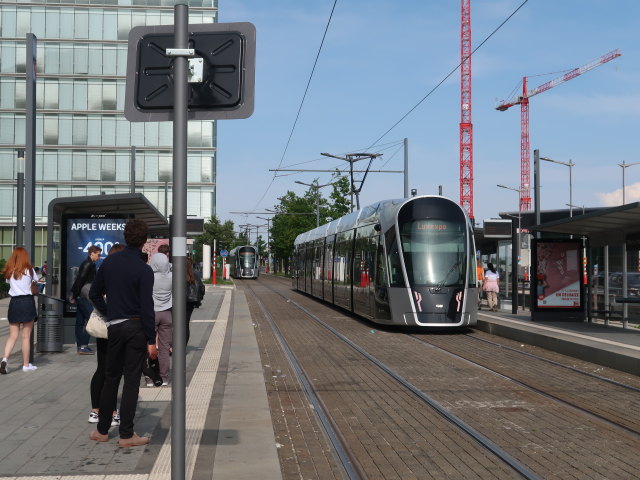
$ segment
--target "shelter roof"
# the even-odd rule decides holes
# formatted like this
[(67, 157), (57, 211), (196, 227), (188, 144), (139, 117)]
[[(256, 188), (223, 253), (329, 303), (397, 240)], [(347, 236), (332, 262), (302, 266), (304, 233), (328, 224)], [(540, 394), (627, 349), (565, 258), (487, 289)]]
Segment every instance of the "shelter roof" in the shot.
[(49, 203), (49, 222), (61, 223), (63, 215), (70, 215), (115, 214), (121, 213), (127, 215), (131, 215), (135, 218), (144, 220), (147, 224), (152, 235), (169, 234), (169, 222), (142, 193), (128, 193), (123, 194), (65, 197), (56, 198)]

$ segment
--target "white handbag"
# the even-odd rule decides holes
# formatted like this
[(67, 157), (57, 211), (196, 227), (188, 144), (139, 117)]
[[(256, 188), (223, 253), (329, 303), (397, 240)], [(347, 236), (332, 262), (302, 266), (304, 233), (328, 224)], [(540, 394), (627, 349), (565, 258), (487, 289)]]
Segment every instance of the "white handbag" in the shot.
[(107, 325), (105, 322), (105, 318), (94, 308), (86, 324), (85, 329), (91, 336), (97, 338), (108, 339), (108, 334)]

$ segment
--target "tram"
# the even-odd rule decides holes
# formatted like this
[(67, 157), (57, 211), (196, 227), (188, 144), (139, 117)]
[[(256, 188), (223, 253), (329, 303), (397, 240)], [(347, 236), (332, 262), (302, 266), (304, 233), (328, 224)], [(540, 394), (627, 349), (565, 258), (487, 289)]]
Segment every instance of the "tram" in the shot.
[(418, 196), (413, 198), (381, 201), (299, 235), (295, 241), (292, 282), (295, 289), (348, 310), (379, 324), (415, 326), (430, 328), (473, 326), (477, 323), (478, 295), (476, 277), (475, 245), (472, 225), (466, 212), (456, 202), (441, 196)]
[(242, 278), (257, 279), (259, 274), (259, 260), (257, 247), (253, 246), (239, 246), (232, 249), (229, 253), (229, 261), (230, 275), (234, 278)]

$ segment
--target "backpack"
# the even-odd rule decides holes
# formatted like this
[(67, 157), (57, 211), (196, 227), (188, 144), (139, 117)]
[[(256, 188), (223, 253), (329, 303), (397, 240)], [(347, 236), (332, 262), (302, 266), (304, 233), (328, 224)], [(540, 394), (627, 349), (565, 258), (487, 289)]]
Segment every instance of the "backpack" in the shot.
[(201, 299), (199, 294), (199, 290), (197, 282), (193, 282), (195, 283), (187, 283), (186, 297), (186, 301), (188, 302), (195, 303), (199, 302)]

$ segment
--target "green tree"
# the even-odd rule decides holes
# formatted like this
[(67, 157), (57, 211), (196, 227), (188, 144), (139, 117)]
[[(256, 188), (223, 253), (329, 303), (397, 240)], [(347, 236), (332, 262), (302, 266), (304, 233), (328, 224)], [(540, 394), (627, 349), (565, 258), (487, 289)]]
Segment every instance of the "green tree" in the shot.
[(349, 213), (351, 204), (350, 197), (350, 186), (349, 179), (345, 176), (341, 176), (337, 173), (333, 175), (334, 181), (331, 194), (329, 195), (330, 201), (325, 213), (325, 217), (331, 217), (332, 219), (336, 219)]
[(275, 265), (282, 264), (287, 270), (289, 259), (293, 252), (293, 244), (296, 237), (300, 234), (315, 227), (316, 223), (315, 210), (315, 197), (308, 192), (302, 197), (297, 196), (294, 192), (288, 191), (285, 195), (279, 198), (281, 204), (275, 205), (276, 215), (272, 218), (271, 235), (271, 246), (272, 254), (278, 262)]
[(221, 249), (230, 249), (238, 244), (238, 239), (234, 231), (234, 225), (232, 221), (228, 220), (223, 223), (214, 215), (204, 225), (204, 233), (194, 238), (194, 248), (195, 252), (194, 257), (195, 262), (202, 262), (202, 245), (209, 245), (213, 248), (215, 238), (216, 241), (216, 247), (218, 251)]

